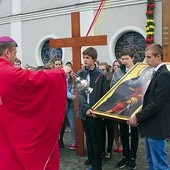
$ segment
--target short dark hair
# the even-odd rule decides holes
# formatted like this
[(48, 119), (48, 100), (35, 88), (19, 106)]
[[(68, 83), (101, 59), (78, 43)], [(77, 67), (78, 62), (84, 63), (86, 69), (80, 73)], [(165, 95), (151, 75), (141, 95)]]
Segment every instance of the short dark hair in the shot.
[(74, 65), (69, 61), (67, 62), (66, 63), (65, 65)]
[(83, 55), (87, 55), (92, 57), (93, 60), (96, 60), (97, 58), (97, 50), (92, 47), (90, 47), (88, 48), (83, 51)]
[(125, 55), (129, 55), (131, 58), (135, 58), (134, 57), (135, 50), (131, 48), (127, 48), (123, 49), (123, 51), (121, 53), (121, 57)]
[(161, 56), (161, 60), (163, 61), (164, 56), (163, 47), (159, 44), (152, 44), (148, 46), (145, 50), (145, 52), (149, 51), (153, 52), (152, 53), (155, 57), (159, 55)]
[(14, 41), (10, 42), (1, 42), (0, 45), (0, 56), (2, 56), (5, 50), (8, 49), (10, 51), (12, 51), (13, 46), (14, 47), (18, 47), (17, 43)]

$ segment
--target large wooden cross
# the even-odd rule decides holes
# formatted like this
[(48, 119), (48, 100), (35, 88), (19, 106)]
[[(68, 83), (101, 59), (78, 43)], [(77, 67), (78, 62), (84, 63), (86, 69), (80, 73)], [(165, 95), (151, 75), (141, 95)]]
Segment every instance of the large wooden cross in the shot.
[(163, 20), (162, 25), (162, 43), (164, 51), (164, 61), (169, 62), (170, 62), (170, 9), (169, 11), (170, 7), (170, 0), (162, 0), (162, 22)]
[[(50, 39), (49, 42), (51, 48), (71, 47), (72, 47), (73, 64), (74, 68), (73, 67), (74, 72), (77, 72), (81, 67), (81, 47), (84, 46), (92, 46), (103, 45), (107, 45), (107, 37), (106, 35), (96, 36), (80, 37), (80, 16), (79, 12), (76, 12), (71, 14), (72, 32), (72, 37), (70, 38), (54, 39)], [(84, 154), (84, 135), (81, 122), (76, 116), (76, 140), (77, 144), (76, 154), (83, 156)], [(77, 100), (75, 103), (75, 115), (76, 115), (77, 109)]]

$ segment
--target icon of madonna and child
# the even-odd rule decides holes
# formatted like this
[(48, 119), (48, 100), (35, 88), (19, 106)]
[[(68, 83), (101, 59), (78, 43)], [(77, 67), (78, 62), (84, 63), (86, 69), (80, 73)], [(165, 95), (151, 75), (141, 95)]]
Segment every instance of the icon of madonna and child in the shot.
[(145, 64), (141, 63), (137, 63), (129, 72), (110, 89), (108, 93), (104, 96), (93, 106), (93, 110), (96, 115), (99, 116), (112, 119), (117, 119), (121, 121), (125, 121), (133, 114), (142, 107), (143, 99), (144, 95), (153, 75), (153, 68), (149, 67)]

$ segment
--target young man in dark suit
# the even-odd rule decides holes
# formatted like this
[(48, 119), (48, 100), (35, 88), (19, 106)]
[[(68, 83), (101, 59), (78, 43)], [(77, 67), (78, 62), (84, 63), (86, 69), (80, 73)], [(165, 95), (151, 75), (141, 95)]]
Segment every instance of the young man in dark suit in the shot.
[(79, 104), (78, 109), (78, 117), (81, 119), (85, 133), (86, 136), (87, 148), (89, 163), (90, 164), (88, 169), (91, 170), (102, 170), (102, 145), (103, 139), (102, 141), (103, 120), (92, 113), (92, 106), (109, 90), (109, 86), (107, 80), (107, 78), (103, 71), (96, 67), (95, 62), (97, 59), (97, 51), (93, 47), (89, 47), (83, 51), (83, 60), (85, 67), (78, 72), (78, 74), (81, 78), (86, 80), (88, 81), (90, 86), (93, 90), (90, 94), (85, 92), (86, 91), (78, 91), (77, 96)]
[(154, 67), (155, 72), (146, 92), (144, 96), (143, 107), (142, 111), (139, 112), (134, 116), (130, 118), (127, 123), (131, 126), (136, 126), (139, 124), (141, 135), (145, 136), (146, 146), (146, 154), (149, 167), (149, 170), (169, 170), (170, 168), (168, 162), (166, 150), (167, 144), (166, 138), (169, 137), (170, 131), (170, 73), (167, 68), (163, 61), (163, 48), (158, 44), (154, 44), (147, 47), (145, 51), (145, 60), (149, 66)]

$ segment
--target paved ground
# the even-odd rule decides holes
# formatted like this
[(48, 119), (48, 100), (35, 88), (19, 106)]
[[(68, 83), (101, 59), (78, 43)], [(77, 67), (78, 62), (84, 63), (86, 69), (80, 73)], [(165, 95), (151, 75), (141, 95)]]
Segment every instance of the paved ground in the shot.
[[(75, 151), (71, 150), (68, 149), (70, 142), (70, 133), (65, 133), (64, 141), (66, 146), (65, 148), (61, 149), (60, 150), (61, 160), (60, 163), (60, 170), (86, 170), (88, 169), (87, 166), (83, 165), (84, 162), (87, 158), (87, 156), (81, 157), (77, 155)], [(147, 164), (145, 156), (145, 146), (144, 139), (142, 138), (140, 138), (139, 146), (138, 151), (138, 156), (136, 161), (137, 163), (137, 170), (147, 170)], [(117, 163), (122, 158), (122, 154), (120, 153), (114, 153), (113, 151), (113, 155), (110, 161), (103, 161), (103, 170), (119, 170), (115, 167)], [(168, 147), (169, 163), (170, 161), (170, 140), (168, 143)], [(124, 170), (128, 169), (129, 168), (125, 167)]]

